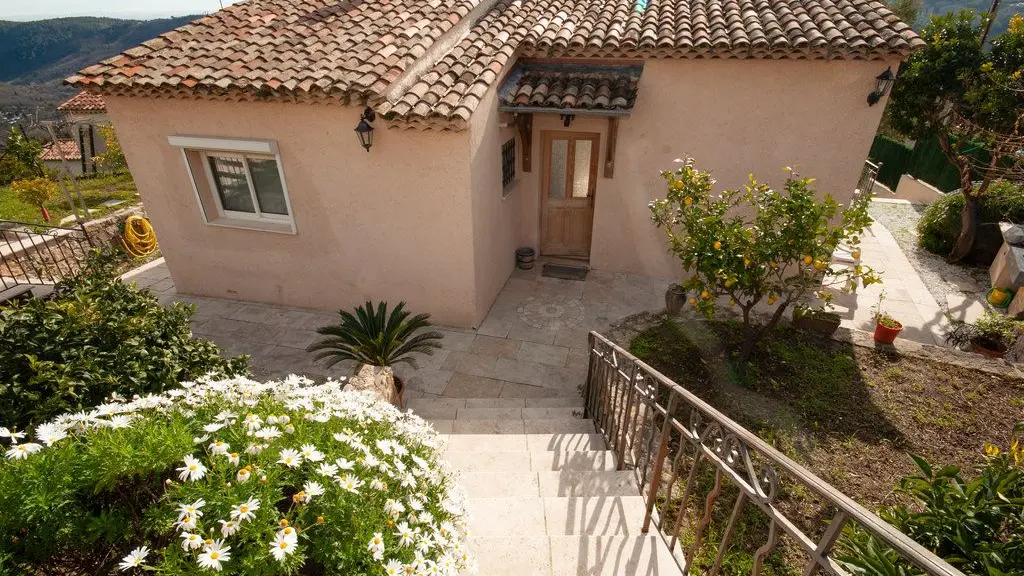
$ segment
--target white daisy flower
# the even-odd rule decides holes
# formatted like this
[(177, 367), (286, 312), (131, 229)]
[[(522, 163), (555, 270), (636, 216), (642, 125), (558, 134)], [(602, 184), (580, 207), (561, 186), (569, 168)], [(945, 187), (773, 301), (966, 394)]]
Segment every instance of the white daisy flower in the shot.
[(273, 426), (261, 428), (254, 433), (253, 436), (259, 439), (264, 440), (270, 440), (281, 436), (281, 431), (277, 428)]
[(378, 478), (373, 478), (370, 483), (370, 487), (375, 490), (380, 491), (387, 491), (387, 485), (382, 481)]
[(130, 414), (119, 414), (111, 417), (107, 424), (112, 429), (124, 429), (129, 427), (131, 422), (135, 419), (135, 416)]
[(232, 508), (230, 514), (230, 518), (234, 519), (240, 522), (249, 520), (253, 520), (255, 516), (254, 512), (259, 509), (259, 502), (255, 499), (251, 499)]
[(210, 436), (209, 434), (204, 434), (206, 435), (194, 437), (193, 439), (193, 443), (196, 444), (202, 444), (209, 440)]
[(231, 446), (228, 443), (221, 440), (216, 440), (208, 446), (211, 453), (215, 455), (227, 454)]
[(179, 513), (178, 520), (181, 520), (188, 516), (199, 517), (203, 516), (201, 509), (207, 503), (202, 498), (190, 504), (180, 504), (178, 508)]
[(181, 534), (182, 541), (181, 545), (183, 550), (194, 550), (199, 548), (203, 545), (204, 541), (202, 537), (195, 533), (186, 531)]
[(31, 455), (39, 452), (42, 448), (41, 444), (34, 443), (28, 442), (30, 443), (18, 444), (14, 445), (6, 451), (6, 457), (10, 459), (24, 459)]
[(373, 553), (373, 558), (376, 560), (382, 560), (385, 548), (382, 533), (376, 532), (372, 537), (367, 547), (367, 550)]
[(207, 469), (198, 459), (191, 455), (187, 455), (184, 459), (184, 466), (177, 469), (181, 481), (193, 481), (201, 479), (206, 475)]
[(308, 502), (314, 497), (322, 495), (325, 493), (325, 489), (320, 483), (313, 481), (307, 481), (304, 485), (305, 501)]
[(200, 567), (212, 569), (219, 572), (223, 569), (222, 563), (230, 560), (230, 546), (223, 546), (223, 540), (217, 540), (207, 545), (204, 550), (197, 558), (197, 562)]
[(289, 526), (286, 526), (277, 532), (277, 537), (287, 539), (293, 542), (297, 542), (297, 533), (295, 529)]
[(262, 444), (251, 443), (246, 449), (246, 453), (252, 455), (256, 455), (260, 453), (265, 450), (266, 446)]
[(239, 470), (236, 476), (237, 482), (241, 483), (245, 483), (251, 478), (251, 473), (250, 468), (246, 467)]
[(381, 465), (382, 461), (375, 456), (371, 454), (365, 456), (363, 460), (363, 464), (367, 467), (372, 468), (376, 468)]
[(203, 430), (209, 433), (217, 432), (224, 427), (224, 423), (216, 422), (215, 423), (211, 423), (204, 426)]
[(301, 465), (303, 456), (302, 454), (295, 450), (286, 448), (281, 450), (279, 457), (278, 463), (283, 464), (289, 467), (297, 467)]
[(399, 544), (404, 547), (412, 545), (414, 541), (416, 533), (406, 522), (399, 523), (396, 528), (395, 536), (399, 538)]
[(133, 550), (121, 560), (118, 566), (119, 570), (123, 571), (143, 565), (150, 549), (144, 545)]
[(335, 461), (338, 468), (342, 470), (350, 470), (354, 469), (354, 462), (351, 461), (344, 458), (339, 458)]
[(405, 573), (403, 564), (399, 560), (391, 559), (385, 566), (385, 574), (388, 576), (400, 576)]
[(13, 441), (16, 441), (25, 437), (26, 433), (25, 432), (13, 431), (5, 427), (0, 427), (0, 438), (9, 438)]
[(337, 475), (338, 470), (338, 466), (333, 464), (327, 463), (321, 463), (317, 469), (316, 472), (321, 475), (325, 476), (330, 477)]
[(51, 446), (56, 442), (67, 437), (67, 433), (66, 429), (51, 423), (46, 423), (37, 427), (35, 431), (35, 436), (39, 441), (47, 446)]
[(239, 522), (232, 520), (220, 520), (221, 527), (221, 531), (222, 535), (226, 538), (231, 536), (238, 532), (239, 526)]
[(297, 539), (284, 536), (280, 531), (275, 537), (270, 546), (270, 552), (276, 560), (283, 561), (287, 556), (293, 554), (297, 545)]
[(323, 453), (318, 450), (314, 445), (310, 444), (306, 444), (301, 446), (301, 452), (305, 460), (312, 462), (318, 462), (324, 459)]
[(233, 453), (225, 454), (230, 464), (234, 465), (238, 465), (240, 463), (240, 459), (239, 454), (237, 452)]
[(185, 516), (178, 521), (175, 525), (179, 530), (187, 531), (190, 532), (196, 530), (197, 526), (197, 522), (195, 516)]
[(338, 483), (343, 489), (352, 493), (358, 494), (359, 488), (363, 485), (363, 481), (351, 475), (347, 474), (337, 479)]
[(262, 425), (262, 419), (258, 416), (254, 414), (250, 413), (243, 419), (243, 424), (246, 428), (250, 430), (257, 429)]
[(392, 499), (387, 499), (384, 506), (384, 512), (393, 518), (398, 518), (407, 508), (399, 501)]

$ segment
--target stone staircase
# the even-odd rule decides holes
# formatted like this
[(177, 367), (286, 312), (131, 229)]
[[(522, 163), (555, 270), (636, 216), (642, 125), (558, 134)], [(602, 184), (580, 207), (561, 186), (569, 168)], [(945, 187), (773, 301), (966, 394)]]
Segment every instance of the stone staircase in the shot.
[(682, 573), (654, 527), (649, 534), (640, 534), (645, 508), (631, 471), (617, 471), (614, 453), (608, 449), (590, 420), (582, 419), (582, 398), (529, 399), (412, 399), (407, 407), (431, 422), (446, 441), (445, 459), (461, 472), (461, 483), (467, 492), (471, 534), (470, 545), (483, 576), (655, 575), (674, 576)]

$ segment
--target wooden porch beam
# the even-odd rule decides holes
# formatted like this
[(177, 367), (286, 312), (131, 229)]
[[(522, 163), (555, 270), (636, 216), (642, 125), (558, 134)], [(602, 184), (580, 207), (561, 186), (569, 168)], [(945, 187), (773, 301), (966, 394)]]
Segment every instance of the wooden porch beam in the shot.
[(612, 178), (614, 174), (615, 157), (617, 141), (617, 135), (619, 123), (619, 118), (611, 115), (608, 119), (608, 130), (606, 154), (606, 160), (604, 168), (604, 178)]
[(532, 127), (533, 113), (519, 113), (515, 115), (515, 119), (521, 143), (522, 153), (522, 169), (525, 174), (531, 172), (532, 166), (532, 138), (533, 132)]

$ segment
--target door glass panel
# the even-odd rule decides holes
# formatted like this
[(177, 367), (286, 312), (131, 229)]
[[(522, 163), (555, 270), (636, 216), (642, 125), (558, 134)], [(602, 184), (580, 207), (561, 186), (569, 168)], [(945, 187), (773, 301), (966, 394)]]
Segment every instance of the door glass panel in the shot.
[(573, 198), (587, 198), (589, 195), (590, 173), (591, 163), (592, 141), (588, 140), (575, 140), (575, 149), (572, 194)]
[(554, 199), (560, 199), (564, 198), (566, 185), (567, 169), (568, 140), (562, 139), (554, 139), (551, 144), (551, 164), (549, 182), (549, 198)]
[(234, 157), (223, 157), (209, 156), (209, 163), (224, 210), (242, 212), (255, 213), (249, 188), (243, 159)]
[(287, 215), (288, 213), (281, 181), (276, 160), (271, 159), (249, 158), (248, 163), (257, 199), (261, 212), (270, 214)]

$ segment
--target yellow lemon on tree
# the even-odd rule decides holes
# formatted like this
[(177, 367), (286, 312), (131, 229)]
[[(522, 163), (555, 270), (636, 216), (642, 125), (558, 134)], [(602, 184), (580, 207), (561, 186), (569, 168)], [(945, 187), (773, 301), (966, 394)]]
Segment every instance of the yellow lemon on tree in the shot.
[(778, 297), (773, 295), (770, 295), (767, 300), (767, 301), (769, 305), (773, 305), (778, 299)]
[(826, 263), (824, 261), (820, 260), (816, 260), (813, 265), (816, 270), (822, 270), (826, 267)]
[(719, 241), (715, 241), (713, 245), (714, 249), (716, 250), (720, 250), (722, 246), (722, 243)]
[(734, 280), (730, 278), (724, 282), (725, 287), (730, 287), (735, 284), (735, 280)]
[(860, 249), (856, 249), (851, 252), (852, 259), (859, 260), (861, 256), (861, 251)]
[(692, 204), (693, 201), (691, 197), (685, 197), (684, 200), (684, 204), (687, 206), (693, 205)]
[(697, 299), (693, 297), (692, 297), (690, 298), (689, 299), (689, 303), (694, 305), (697, 303)]
[(710, 297), (710, 295), (708, 291), (707, 290), (703, 290), (701, 293), (701, 298), (706, 299)]
[(806, 264), (810, 264), (814, 261), (813, 260), (812, 256), (808, 255), (803, 258), (803, 262)]

